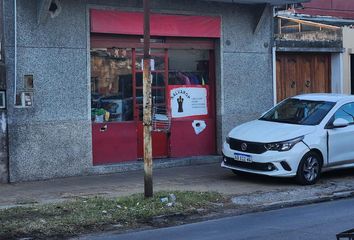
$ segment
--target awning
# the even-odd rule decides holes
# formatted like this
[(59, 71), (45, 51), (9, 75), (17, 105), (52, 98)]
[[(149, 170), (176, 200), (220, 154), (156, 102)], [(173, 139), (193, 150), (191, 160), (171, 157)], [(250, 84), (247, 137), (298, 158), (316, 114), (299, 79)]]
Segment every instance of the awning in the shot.
[[(161, 14), (151, 13), (151, 36), (167, 36), (190, 37), (215, 38), (219, 38), (221, 34), (221, 19), (217, 16), (191, 16), (183, 15)], [(93, 33), (106, 33), (115, 34), (138, 35), (143, 35), (143, 13), (139, 12), (129, 12), (109, 10), (90, 9), (91, 31)]]

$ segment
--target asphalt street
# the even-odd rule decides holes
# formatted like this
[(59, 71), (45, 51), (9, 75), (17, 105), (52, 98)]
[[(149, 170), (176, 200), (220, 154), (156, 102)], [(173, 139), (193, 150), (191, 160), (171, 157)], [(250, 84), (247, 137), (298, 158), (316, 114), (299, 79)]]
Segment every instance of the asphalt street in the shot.
[(349, 229), (354, 228), (354, 199), (347, 199), (335, 201), (270, 211), (225, 218), (167, 228), (136, 232), (120, 235), (109, 233), (98, 235), (92, 235), (79, 238), (83, 240), (153, 240), (151, 239), (182, 240), (190, 239), (195, 240), (228, 240), (245, 239), (250, 240), (254, 239), (291, 240), (299, 239), (314, 240), (336, 239), (336, 234)]

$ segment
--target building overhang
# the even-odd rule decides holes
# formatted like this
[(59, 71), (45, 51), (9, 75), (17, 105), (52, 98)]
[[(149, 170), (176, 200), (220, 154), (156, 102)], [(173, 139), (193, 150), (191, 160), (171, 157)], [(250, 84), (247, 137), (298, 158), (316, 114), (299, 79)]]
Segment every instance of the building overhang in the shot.
[(277, 5), (292, 4), (308, 2), (311, 0), (205, 0), (203, 1), (214, 2), (232, 3), (245, 4), (262, 4)]
[[(307, 2), (311, 1), (309, 0), (204, 0), (202, 1), (211, 2), (229, 3), (240, 4), (264, 4), (266, 9), (266, 6), (273, 6), (278, 5), (293, 4)], [(45, 22), (46, 20), (49, 16), (49, 10), (52, 4), (54, 4), (56, 9), (57, 8), (59, 4), (58, 0), (38, 0), (37, 3), (37, 18), (38, 24)]]

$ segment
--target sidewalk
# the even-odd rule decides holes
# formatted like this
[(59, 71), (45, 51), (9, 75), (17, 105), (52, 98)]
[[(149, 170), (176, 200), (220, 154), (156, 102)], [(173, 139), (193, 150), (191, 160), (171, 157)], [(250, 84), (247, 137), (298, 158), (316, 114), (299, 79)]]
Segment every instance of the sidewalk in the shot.
[[(241, 177), (235, 175), (230, 171), (223, 169), (217, 164), (211, 164), (207, 165), (203, 165), (157, 169), (153, 171), (154, 191), (188, 190), (189, 191), (214, 191), (234, 196), (233, 202), (236, 204), (247, 205), (257, 205), (271, 206), (272, 204), (287, 203), (292, 201), (307, 200), (314, 200), (332, 196), (351, 195), (354, 191), (354, 177), (353, 170), (340, 171), (324, 174), (320, 182), (313, 186), (309, 186), (305, 187), (296, 185), (294, 181), (290, 179), (278, 179), (259, 176)], [(62, 201), (85, 196), (101, 196), (110, 197), (123, 196), (143, 192), (143, 171), (138, 171), (96, 176), (86, 176), (25, 183), (7, 184), (0, 184), (0, 208), (35, 203), (45, 203)]]

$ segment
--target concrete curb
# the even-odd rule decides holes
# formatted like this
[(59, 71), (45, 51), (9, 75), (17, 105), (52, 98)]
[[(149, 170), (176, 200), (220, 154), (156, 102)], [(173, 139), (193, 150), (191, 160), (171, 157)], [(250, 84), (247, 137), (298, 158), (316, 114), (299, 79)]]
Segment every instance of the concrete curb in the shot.
[(324, 195), (324, 196), (308, 198), (300, 200), (291, 201), (275, 202), (271, 204), (264, 204), (261, 209), (262, 210), (266, 211), (284, 208), (287, 207), (292, 207), (305, 205), (318, 203), (331, 201), (354, 197), (354, 190), (352, 191), (346, 191), (333, 193), (332, 195)]
[(234, 207), (240, 206), (242, 210), (240, 211), (236, 209), (233, 212), (232, 208), (231, 211), (227, 213), (218, 215), (209, 219), (215, 219), (219, 218), (239, 215), (243, 215), (253, 213), (268, 211), (276, 210), (280, 209), (287, 208), (302, 206), (319, 203), (332, 201), (349, 198), (354, 198), (354, 190), (345, 190), (347, 191), (335, 192), (329, 195), (325, 195), (316, 197), (311, 197), (299, 200), (280, 201), (276, 202), (256, 205), (243, 205), (233, 204)]
[[(212, 155), (210, 156), (203, 156), (183, 158), (157, 159), (153, 161), (153, 169), (158, 169), (178, 167), (198, 165), (214, 164), (222, 161), (222, 157), (218, 155)], [(106, 174), (119, 173), (133, 171), (138, 171), (143, 170), (144, 164), (142, 160), (132, 162), (100, 166), (94, 166), (89, 169), (87, 175), (97, 175)]]

